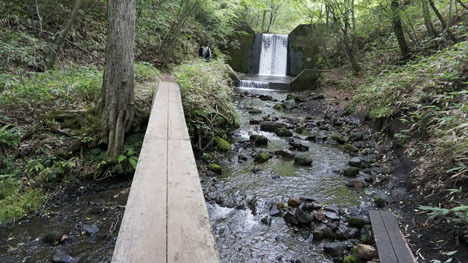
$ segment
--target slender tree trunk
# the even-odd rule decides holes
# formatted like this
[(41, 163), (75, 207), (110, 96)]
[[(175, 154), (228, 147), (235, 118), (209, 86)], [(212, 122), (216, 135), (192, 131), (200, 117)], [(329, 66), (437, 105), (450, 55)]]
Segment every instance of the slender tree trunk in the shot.
[(71, 29), (75, 19), (76, 19), (79, 10), (81, 5), (81, 0), (75, 0), (73, 8), (71, 13), (63, 27), (59, 32), (55, 35), (54, 48), (51, 48), (48, 55), (47, 64), (47, 68), (53, 68), (55, 65), (57, 57), (57, 53), (61, 51), (63, 48), (65, 41), (65, 39), (67, 35)]
[(445, 29), (447, 25), (447, 22), (446, 24), (445, 20), (435, 5), (434, 1), (432, 0), (428, 0), (429, 3), (432, 9), (438, 18), (441, 23), (443, 29)]
[(39, 37), (42, 34), (43, 30), (42, 22), (42, 18), (40, 14), (39, 4), (38, 0), (35, 0), (36, 14), (38, 18), (39, 26)]
[(263, 33), (264, 32), (264, 28), (266, 15), (267, 10), (264, 10), (263, 13), (262, 19), (262, 23), (261, 32)]
[(461, 0), (456, 0), (456, 2), (458, 2), (463, 8), (468, 10), (468, 6), (462, 3)]
[(429, 9), (427, 4), (427, 0), (420, 0), (421, 2), (422, 11), (425, 24), (428, 34), (433, 37), (437, 37), (437, 33), (435, 29), (434, 28), (431, 18)]
[(398, 0), (391, 0), (391, 4), (393, 20), (393, 27), (399, 46), (402, 56), (405, 59), (409, 57), (410, 51), (407, 44), (404, 34), (404, 32), (400, 14), (400, 9), (399, 5)]
[(98, 112), (100, 113), (104, 132), (108, 133), (108, 144), (107, 157), (109, 162), (116, 162), (123, 148), (125, 133), (129, 131), (134, 118), (135, 107), (134, 102), (134, 57), (135, 23), (136, 15), (135, 0), (108, 0), (108, 21), (106, 51), (106, 61), (104, 70), (103, 83), (100, 99), (98, 103)]

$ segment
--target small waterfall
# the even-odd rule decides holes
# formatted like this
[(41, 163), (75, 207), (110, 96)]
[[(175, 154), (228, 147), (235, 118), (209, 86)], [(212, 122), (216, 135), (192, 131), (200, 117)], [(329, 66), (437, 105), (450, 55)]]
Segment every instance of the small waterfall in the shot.
[(249, 80), (240, 80), (238, 87), (242, 88), (246, 88), (263, 89), (267, 89), (269, 88), (269, 84), (268, 82)]
[(260, 56), (259, 74), (263, 75), (286, 76), (287, 72), (287, 61), (288, 39), (288, 35), (272, 34), (262, 34), (262, 40)]

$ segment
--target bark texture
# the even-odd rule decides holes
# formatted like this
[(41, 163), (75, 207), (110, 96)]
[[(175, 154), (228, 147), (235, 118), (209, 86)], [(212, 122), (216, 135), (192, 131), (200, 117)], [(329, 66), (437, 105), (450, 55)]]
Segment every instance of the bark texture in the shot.
[(427, 0), (421, 0), (421, 4), (423, 13), (423, 16), (425, 24), (428, 34), (432, 36), (433, 37), (437, 37), (437, 33), (433, 25), (432, 20), (430, 14), (429, 8), (428, 7)]
[(393, 16), (393, 27), (395, 35), (397, 39), (402, 56), (405, 59), (409, 57), (410, 51), (405, 38), (403, 26), (400, 14), (400, 6), (398, 0), (393, 0), (391, 1), (391, 5)]
[(112, 162), (116, 162), (123, 148), (125, 133), (130, 130), (134, 117), (135, 112), (134, 97), (134, 49), (136, 9), (135, 4), (135, 0), (108, 0), (108, 23), (106, 49), (106, 61), (104, 70), (103, 83), (100, 100), (98, 104), (98, 109), (101, 116), (104, 130), (108, 135), (108, 161)]

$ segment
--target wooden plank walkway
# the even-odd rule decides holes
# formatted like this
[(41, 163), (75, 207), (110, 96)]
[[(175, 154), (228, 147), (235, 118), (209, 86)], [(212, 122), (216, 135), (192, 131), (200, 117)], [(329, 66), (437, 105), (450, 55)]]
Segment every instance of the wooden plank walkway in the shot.
[(181, 100), (180, 89), (176, 83), (161, 81), (154, 103), (127, 203), (114, 252), (112, 262), (121, 263), (171, 262), (215, 263), (219, 262), (219, 257), (209, 222), (208, 214), (186, 125)]
[(382, 263), (415, 263), (416, 261), (406, 241), (403, 236), (397, 223), (396, 219), (392, 213), (388, 211), (377, 211), (370, 211), (370, 218), (374, 234), (380, 261)]

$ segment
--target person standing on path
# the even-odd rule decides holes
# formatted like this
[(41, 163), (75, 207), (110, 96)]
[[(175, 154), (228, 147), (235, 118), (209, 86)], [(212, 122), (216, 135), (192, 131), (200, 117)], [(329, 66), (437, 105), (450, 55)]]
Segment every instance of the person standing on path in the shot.
[(205, 59), (207, 61), (205, 62), (210, 62), (212, 54), (210, 47), (207, 45), (202, 45), (199, 50), (199, 56)]

